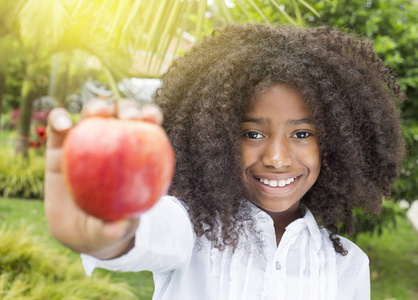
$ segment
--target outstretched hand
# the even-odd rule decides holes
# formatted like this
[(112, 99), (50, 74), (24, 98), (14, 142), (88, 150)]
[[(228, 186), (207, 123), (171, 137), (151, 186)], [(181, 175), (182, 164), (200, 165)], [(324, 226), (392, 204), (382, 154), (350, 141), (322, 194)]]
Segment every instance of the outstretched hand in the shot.
[[(46, 158), (45, 191), (45, 212), (49, 228), (53, 236), (63, 244), (74, 251), (91, 255), (101, 259), (108, 259), (122, 255), (131, 249), (134, 243), (134, 234), (139, 222), (139, 218), (127, 219), (114, 222), (106, 222), (87, 214), (77, 206), (66, 189), (61, 169), (61, 161), (62, 145), (65, 137), (72, 126), (72, 122), (67, 111), (60, 107), (51, 111), (48, 118), (48, 125), (49, 129), (48, 136)], [(136, 103), (130, 100), (119, 100), (117, 106), (117, 119), (146, 120), (160, 125), (162, 121), (162, 114), (158, 107), (149, 104), (141, 109)], [(82, 110), (81, 117), (86, 118), (97, 116), (109, 118), (115, 116), (114, 107), (110, 106), (103, 100), (96, 99), (89, 102)]]

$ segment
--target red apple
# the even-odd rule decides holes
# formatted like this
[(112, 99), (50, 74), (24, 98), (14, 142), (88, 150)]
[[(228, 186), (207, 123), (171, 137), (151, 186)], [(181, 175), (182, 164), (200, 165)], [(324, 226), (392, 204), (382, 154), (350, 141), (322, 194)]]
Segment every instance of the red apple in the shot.
[(71, 195), (80, 208), (89, 214), (106, 221), (113, 221), (136, 216), (151, 208), (168, 189), (174, 172), (175, 159), (173, 150), (165, 131), (158, 125), (148, 122), (93, 117), (81, 121), (68, 133), (64, 141), (62, 152), (62, 170), (67, 187)]

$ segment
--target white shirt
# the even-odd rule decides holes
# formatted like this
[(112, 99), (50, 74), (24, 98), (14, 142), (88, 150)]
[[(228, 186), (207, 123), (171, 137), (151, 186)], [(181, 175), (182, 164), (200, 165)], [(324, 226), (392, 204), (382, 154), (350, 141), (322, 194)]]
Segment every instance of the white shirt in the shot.
[(101, 260), (82, 254), (82, 262), (87, 275), (91, 275), (95, 267), (121, 271), (137, 271), (148, 270), (153, 272), (155, 287), (153, 299), (172, 300), (198, 300), (234, 299), (245, 300), (313, 299), (323, 300), (342, 299), (365, 300), (370, 298), (369, 260), (365, 253), (357, 246), (347, 239), (340, 237), (342, 244), (348, 252), (346, 256), (336, 253), (328, 236), (328, 230), (319, 228), (312, 214), (307, 208), (304, 217), (296, 220), (287, 227), (278, 247), (272, 220), (269, 215), (254, 206), (253, 215), (257, 228), (262, 231), (263, 243), (260, 247), (255, 238), (244, 234), (238, 248), (234, 253), (229, 249), (219, 251), (204, 237), (199, 238), (194, 234), (188, 214), (182, 204), (173, 197), (164, 196), (150, 211), (140, 216), (140, 225), (137, 230), (135, 247), (128, 254), (112, 260)]

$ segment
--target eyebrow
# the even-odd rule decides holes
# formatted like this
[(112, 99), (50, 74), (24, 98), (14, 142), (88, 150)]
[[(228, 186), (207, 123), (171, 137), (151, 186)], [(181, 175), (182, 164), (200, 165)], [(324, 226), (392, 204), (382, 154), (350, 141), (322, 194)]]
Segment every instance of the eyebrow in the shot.
[[(300, 119), (295, 119), (289, 120), (286, 122), (292, 125), (307, 124), (314, 125), (314, 123), (312, 119), (308, 118), (304, 118)], [(257, 124), (270, 123), (270, 120), (268, 120), (261, 118), (252, 118), (244, 117), (241, 122), (242, 123), (255, 123)]]

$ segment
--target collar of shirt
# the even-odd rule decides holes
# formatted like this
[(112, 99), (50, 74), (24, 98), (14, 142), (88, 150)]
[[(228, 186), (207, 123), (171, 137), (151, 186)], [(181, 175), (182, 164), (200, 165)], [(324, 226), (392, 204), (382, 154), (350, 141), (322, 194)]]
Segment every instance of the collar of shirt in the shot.
[[(301, 208), (304, 212), (304, 216), (296, 220), (290, 224), (286, 228), (286, 236), (293, 236), (297, 235), (306, 228), (308, 228), (309, 232), (313, 239), (315, 244), (315, 250), (318, 251), (322, 248), (322, 236), (319, 228), (315, 219), (313, 215), (307, 207), (301, 205)], [(271, 225), (273, 225), (273, 221), (271, 217), (257, 206), (250, 201), (249, 200), (251, 212), (250, 213), (251, 218), (258, 224), (267, 222)]]

